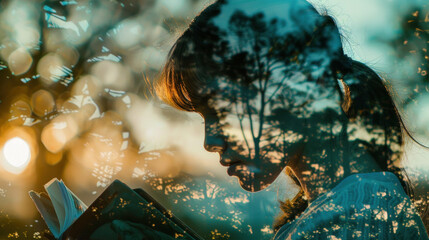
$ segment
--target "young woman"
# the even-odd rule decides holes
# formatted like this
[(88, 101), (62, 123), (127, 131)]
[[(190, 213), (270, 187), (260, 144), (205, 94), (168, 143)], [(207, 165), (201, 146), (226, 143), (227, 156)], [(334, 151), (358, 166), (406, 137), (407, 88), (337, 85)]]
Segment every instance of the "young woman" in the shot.
[(305, 0), (219, 0), (205, 9), (194, 20), (173, 46), (156, 90), (161, 98), (176, 108), (201, 114), (205, 123), (205, 147), (209, 152), (219, 152), (221, 165), (226, 166), (229, 175), (237, 177), (241, 186), (248, 191), (259, 191), (271, 184), (285, 169), (302, 189), (293, 202), (283, 203), (284, 214), (277, 223), (275, 239), (412, 239), (429, 239), (424, 226), (410, 199), (412, 193), (404, 172), (398, 167), (403, 145), (402, 122), (388, 91), (379, 76), (365, 65), (344, 56), (339, 30), (331, 17), (321, 15)]

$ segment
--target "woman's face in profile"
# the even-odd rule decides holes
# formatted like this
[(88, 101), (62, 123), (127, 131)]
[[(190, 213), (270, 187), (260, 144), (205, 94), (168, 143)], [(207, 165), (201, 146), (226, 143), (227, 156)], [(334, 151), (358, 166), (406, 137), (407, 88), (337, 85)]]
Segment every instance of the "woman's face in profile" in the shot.
[[(263, 189), (273, 182), (285, 167), (288, 159), (294, 156), (298, 155), (300, 148), (303, 144), (304, 125), (299, 122), (297, 118), (291, 115), (288, 117), (286, 112), (282, 113), (276, 113), (269, 116), (261, 113), (260, 102), (256, 99), (231, 99), (226, 90), (218, 93), (208, 100), (206, 104), (201, 104), (197, 110), (204, 117), (205, 133), (204, 147), (207, 151), (219, 153), (220, 159), (220, 164), (226, 167), (228, 175), (237, 177), (242, 188), (248, 191), (258, 191)], [(276, 125), (283, 124), (287, 128), (281, 129)]]

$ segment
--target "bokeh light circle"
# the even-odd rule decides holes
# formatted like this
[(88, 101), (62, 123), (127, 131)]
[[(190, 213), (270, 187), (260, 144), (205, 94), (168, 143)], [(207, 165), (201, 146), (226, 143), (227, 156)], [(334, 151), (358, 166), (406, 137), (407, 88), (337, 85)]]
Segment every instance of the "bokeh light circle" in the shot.
[(31, 158), (31, 150), (29, 144), (21, 138), (17, 137), (14, 137), (6, 142), (4, 145), (2, 153), (7, 163), (8, 163), (14, 167), (19, 168), (25, 168), (26, 166), (29, 162)]

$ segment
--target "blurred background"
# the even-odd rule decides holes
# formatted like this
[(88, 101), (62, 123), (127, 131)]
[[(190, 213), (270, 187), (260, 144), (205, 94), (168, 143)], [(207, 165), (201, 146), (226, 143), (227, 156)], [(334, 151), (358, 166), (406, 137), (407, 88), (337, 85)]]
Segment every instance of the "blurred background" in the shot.
[[(43, 185), (53, 178), (62, 179), (68, 187), (88, 205), (116, 178), (132, 187), (145, 189), (187, 224), (207, 239), (271, 239), (273, 218), (280, 212), (278, 201), (291, 198), (299, 191), (287, 177), (281, 176), (266, 190), (251, 194), (241, 189), (236, 179), (227, 176), (226, 169), (219, 164), (218, 155), (206, 152), (203, 147), (203, 120), (199, 115), (177, 111), (159, 101), (151, 93), (152, 84), (158, 75), (170, 47), (192, 19), (212, 1), (206, 0), (64, 0), (41, 1), (0, 0), (0, 239), (41, 239), (46, 227), (28, 194), (28, 190), (43, 191)], [(311, 0), (321, 12), (331, 15), (336, 19), (344, 38), (344, 47), (348, 55), (367, 64), (387, 80), (410, 133), (422, 144), (429, 144), (429, 3), (421, 0)], [(420, 209), (427, 206), (429, 161), (429, 150), (420, 147), (410, 140), (407, 144), (403, 162), (416, 186), (417, 203)]]

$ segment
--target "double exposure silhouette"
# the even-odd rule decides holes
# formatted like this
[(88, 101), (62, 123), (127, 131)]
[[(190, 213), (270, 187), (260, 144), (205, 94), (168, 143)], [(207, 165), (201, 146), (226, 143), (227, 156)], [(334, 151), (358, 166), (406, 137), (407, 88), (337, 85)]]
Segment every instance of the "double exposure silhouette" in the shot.
[[(374, 238), (387, 239), (390, 235), (427, 237), (424, 227), (407, 194), (413, 197), (405, 172), (399, 167), (403, 144), (402, 122), (387, 88), (380, 77), (365, 65), (349, 58), (343, 52), (340, 34), (333, 19), (328, 16), (322, 16), (308, 3), (302, 0), (264, 1), (220, 0), (206, 8), (180, 37), (172, 48), (157, 88), (158, 93), (166, 102), (179, 109), (198, 113), (205, 119), (205, 147), (209, 152), (219, 152), (221, 164), (228, 167), (228, 175), (237, 177), (241, 186), (248, 191), (259, 191), (270, 185), (285, 168), (302, 190), (293, 202), (283, 203), (284, 215), (277, 221), (277, 229), (287, 223), (277, 235), (277, 239), (326, 238), (331, 235), (342, 238)], [(392, 198), (395, 204), (387, 204)], [(367, 221), (371, 221), (371, 225), (363, 225)], [(304, 209), (304, 214), (297, 218)]]

